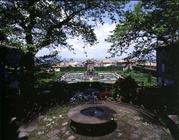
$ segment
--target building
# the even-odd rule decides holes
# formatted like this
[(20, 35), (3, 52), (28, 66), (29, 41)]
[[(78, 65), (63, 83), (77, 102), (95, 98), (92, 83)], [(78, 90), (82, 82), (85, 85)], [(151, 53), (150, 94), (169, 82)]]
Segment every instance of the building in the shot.
[(136, 61), (132, 60), (128, 61), (130, 60), (118, 60), (116, 63), (116, 65), (121, 67), (123, 71), (124, 70), (131, 70), (134, 68), (132, 67), (136, 65)]
[(114, 62), (112, 60), (108, 59), (104, 60), (101, 61), (101, 66), (105, 67), (114, 66)]
[[(5, 89), (4, 90), (10, 89), (9, 90), (13, 91), (13, 93), (19, 93), (20, 82), (19, 80), (20, 78), (19, 73), (18, 71), (21, 66), (22, 68), (22, 59), (24, 55), (22, 51), (12, 46), (10, 46), (6, 44), (0, 44), (0, 92), (3, 91), (4, 86), (5, 87), (7, 88)], [(5, 93), (7, 92), (6, 90)]]
[(157, 55), (157, 82), (158, 86), (173, 86), (178, 84), (179, 80), (179, 48), (177, 47), (160, 47), (156, 49)]
[(60, 64), (56, 63), (58, 64), (55, 64), (51, 66), (52, 68), (55, 72), (59, 72), (60, 70)]
[(65, 62), (61, 62), (60, 65), (62, 67), (81, 67), (82, 65), (80, 62), (76, 61), (63, 61)]

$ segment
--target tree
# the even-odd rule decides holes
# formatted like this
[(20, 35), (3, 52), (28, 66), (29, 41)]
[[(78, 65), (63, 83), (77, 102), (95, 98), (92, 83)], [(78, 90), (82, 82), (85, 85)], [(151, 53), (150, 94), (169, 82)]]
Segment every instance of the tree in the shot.
[(47, 55), (42, 56), (38, 58), (36, 58), (35, 62), (38, 64), (44, 64), (55, 63), (59, 62), (58, 63), (62, 61), (62, 59), (61, 61), (59, 57), (58, 59), (58, 52), (57, 51), (53, 51), (53, 52)]
[[(124, 0), (1, 0), (0, 3), (0, 41), (9, 42), (15, 44), (22, 49), (27, 51), (24, 59), (23, 63), (28, 64), (25, 68), (27, 69), (26, 74), (21, 74), (26, 78), (21, 81), (28, 81), (30, 84), (34, 83), (34, 68), (33, 70), (34, 62), (34, 55), (40, 48), (48, 46), (62, 46), (67, 47), (70, 49), (74, 49), (65, 41), (69, 38), (78, 37), (82, 37), (83, 41), (89, 45), (93, 45), (97, 40), (94, 32), (93, 25), (98, 22), (103, 23), (107, 15), (113, 21), (120, 16), (122, 5), (128, 1)], [(32, 89), (31, 85), (28, 89)], [(25, 85), (29, 84), (24, 83)]]
[(10, 0), (2, 0), (0, 3), (0, 18), (1, 22), (0, 29), (0, 33), (4, 37), (0, 40), (5, 40), (5, 38), (12, 41), (16, 40), (17, 41), (22, 44), (26, 44), (35, 45), (37, 50), (43, 47), (53, 45), (60, 45), (71, 48), (71, 46), (66, 42), (67, 38), (78, 36), (81, 36), (83, 40), (91, 45), (95, 44), (96, 37), (93, 31), (93, 26), (88, 23), (103, 22), (105, 16), (110, 16), (111, 20), (113, 20), (120, 16), (122, 6), (127, 0), (69, 0)]
[(120, 79), (114, 84), (113, 91), (114, 89), (113, 97), (116, 98), (119, 96), (123, 97), (122, 98), (122, 101), (127, 102), (129, 103), (130, 101), (134, 103), (136, 100), (137, 92), (137, 88), (138, 86), (135, 80), (130, 77), (132, 76), (128, 76), (124, 79)]
[[(178, 47), (179, 47), (179, 0), (164, 0), (166, 1), (160, 0), (141, 0), (135, 7), (133, 11), (128, 10), (122, 15), (124, 16), (120, 23), (116, 27), (112, 35), (107, 40), (113, 44), (110, 49), (111, 55), (115, 55), (123, 53), (129, 48), (133, 45), (134, 49), (133, 52), (126, 58), (130, 59), (134, 58), (141, 59), (145, 59), (146, 56), (151, 54), (158, 47), (169, 47), (175, 51), (179, 51)], [(176, 64), (174, 72), (173, 77), (176, 81), (176, 86), (174, 94), (176, 92), (179, 96), (179, 68), (177, 63), (174, 64)], [(173, 61), (177, 62), (178, 56), (177, 53), (172, 56), (169, 61)], [(178, 102), (179, 104), (179, 99)]]
[(135, 10), (127, 10), (123, 15), (124, 17), (116, 27), (113, 33), (108, 39), (108, 41), (112, 43), (112, 45), (110, 49), (110, 53), (113, 55), (121, 54), (125, 52), (128, 48), (132, 46), (134, 47), (134, 51), (130, 54), (129, 54), (128, 58), (143, 58), (145, 57), (152, 52), (153, 52), (156, 47), (161, 46), (165, 47), (168, 46), (176, 46), (179, 42), (179, 1), (177, 0), (165, 0), (167, 1), (159, 0), (154, 0), (146, 1), (148, 0), (143, 0), (139, 2), (138, 2), (134, 9)]

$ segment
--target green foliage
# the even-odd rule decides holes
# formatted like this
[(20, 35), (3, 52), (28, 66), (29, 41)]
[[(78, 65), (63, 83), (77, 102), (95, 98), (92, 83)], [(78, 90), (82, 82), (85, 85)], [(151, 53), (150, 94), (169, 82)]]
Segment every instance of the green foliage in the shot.
[(129, 47), (134, 46), (134, 50), (133, 53), (129, 54), (128, 58), (136, 58), (134, 57), (140, 58), (147, 57), (147, 54), (151, 54), (158, 44), (158, 46), (172, 46), (176, 44), (179, 40), (178, 41), (179, 32), (178, 34), (179, 24), (179, 1), (177, 0), (168, 0), (164, 1), (160, 0), (151, 0), (149, 1), (143, 0), (139, 2), (138, 2), (133, 11), (128, 10), (124, 13), (123, 17), (124, 16), (123, 20), (119, 23), (113, 33), (108, 39), (108, 41), (112, 43), (112, 45), (110, 51), (112, 55), (116, 55), (124, 53)]
[(35, 87), (39, 87), (48, 85), (50, 82), (53, 82), (57, 80), (63, 75), (64, 75), (64, 72), (48, 72), (42, 71), (39, 71), (35, 72), (36, 81), (35, 86)]
[[(35, 77), (37, 77), (37, 81), (36, 82), (38, 86), (43, 85), (49, 84), (48, 83), (59, 79), (64, 73), (72, 72), (85, 72), (86, 70), (86, 68), (82, 67), (65, 67), (60, 69), (60, 72), (46, 72), (45, 69), (49, 68), (47, 67), (48, 68), (44, 68), (44, 70), (38, 70), (35, 74)], [(130, 70), (124, 71), (120, 70), (120, 68), (117, 67), (113, 68), (113, 72), (116, 72), (125, 78), (129, 76), (133, 78), (137, 83), (141, 87), (143, 82), (143, 86), (149, 87), (151, 86), (155, 86), (156, 84), (156, 77), (151, 76), (151, 75), (135, 71), (128, 71)], [(111, 71), (111, 67), (105, 67), (107, 68), (101, 67), (97, 68), (99, 69), (94, 69), (98, 72), (107, 72)]]
[(120, 79), (115, 83), (114, 88), (114, 94), (117, 98), (117, 95), (121, 96), (123, 101), (126, 102), (134, 101), (136, 97), (137, 91), (136, 91), (138, 86), (136, 82), (133, 78), (130, 77), (132, 76), (129, 76), (124, 79)]
[(136, 71), (121, 71), (117, 73), (121, 74), (124, 78), (125, 77), (131, 76), (134, 80), (135, 78), (135, 81), (139, 84), (137, 85), (142, 86), (143, 83), (143, 86), (147, 87), (156, 86), (156, 77), (151, 76), (150, 74), (138, 72)]
[(18, 45), (17, 47), (23, 51), (23, 52), (27, 53), (28, 52), (32, 52), (33, 53), (37, 52), (37, 48), (33, 45), (31, 44), (27, 44), (25, 45)]
[[(5, 38), (12, 42), (17, 42), (23, 44), (28, 44), (36, 46), (37, 48), (35, 51), (40, 48), (46, 46), (53, 45), (53, 46), (61, 44), (60, 45), (73, 49), (70, 45), (66, 42), (67, 38), (82, 37), (85, 43), (92, 45), (97, 41), (96, 36), (94, 32), (93, 25), (99, 22), (103, 24), (104, 17), (108, 16), (113, 21), (120, 16), (122, 6), (127, 0), (97, 0), (93, 1), (89, 0), (85, 1), (81, 0), (55, 1), (43, 0), (30, 0), (18, 1), (20, 0), (7, 1), (3, 0), (0, 4), (0, 23), (1, 21), (0, 30), (0, 34), (3, 34)], [(8, 28), (8, 31), (4, 30)], [(26, 48), (32, 49), (31, 47)], [(0, 40), (5, 40), (4, 38)]]
[[(122, 70), (122, 67), (118, 66), (110, 66), (108, 67), (97, 67), (93, 68), (96, 70), (94, 71), (100, 72), (113, 71), (117, 71)], [(61, 71), (66, 72), (85, 72), (87, 69), (84, 67), (73, 67), (69, 66), (71, 67), (63, 67), (62, 66)]]

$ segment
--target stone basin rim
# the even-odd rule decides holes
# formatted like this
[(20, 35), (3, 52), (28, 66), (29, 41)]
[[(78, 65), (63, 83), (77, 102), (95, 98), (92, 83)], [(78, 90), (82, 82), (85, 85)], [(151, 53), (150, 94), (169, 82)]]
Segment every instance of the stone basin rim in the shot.
[[(113, 121), (113, 114), (115, 114), (115, 112), (111, 112), (112, 108), (108, 107), (110, 106), (105, 106), (104, 104), (100, 105), (102, 104), (83, 104), (85, 105), (80, 105), (71, 109), (70, 110), (67, 115), (70, 120), (76, 123), (83, 124), (87, 124), (91, 125), (108, 123), (108, 122)], [(90, 107), (94, 107), (101, 108), (103, 111), (104, 109), (104, 115), (103, 115), (99, 117), (100, 116), (88, 116), (81, 113), (82, 110), (89, 108), (92, 108)]]

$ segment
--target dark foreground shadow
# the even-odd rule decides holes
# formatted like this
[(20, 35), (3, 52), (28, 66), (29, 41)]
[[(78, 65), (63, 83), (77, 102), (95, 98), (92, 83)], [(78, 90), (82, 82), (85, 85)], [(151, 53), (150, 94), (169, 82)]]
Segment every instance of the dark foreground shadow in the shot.
[(169, 129), (174, 139), (175, 140), (179, 140), (179, 130), (177, 126), (170, 118), (165, 115), (161, 115), (162, 122), (163, 120)]
[(81, 135), (94, 137), (99, 136), (103, 136), (108, 134), (114, 131), (117, 127), (117, 126), (116, 122), (112, 120), (113, 121), (106, 122), (108, 123), (96, 124), (80, 124), (72, 121), (70, 125), (71, 129), (76, 133)]

